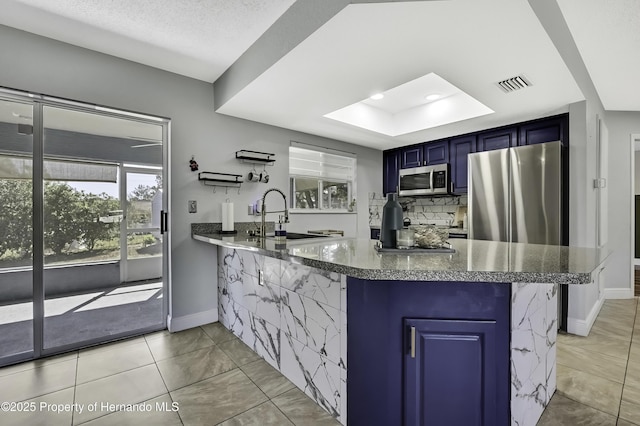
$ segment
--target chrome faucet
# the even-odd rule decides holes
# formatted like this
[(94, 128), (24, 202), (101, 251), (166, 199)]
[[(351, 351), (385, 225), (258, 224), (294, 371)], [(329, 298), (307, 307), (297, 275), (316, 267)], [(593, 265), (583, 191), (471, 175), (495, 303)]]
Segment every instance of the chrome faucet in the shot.
[[(266, 236), (266, 225), (265, 223), (266, 213), (273, 213), (284, 212), (285, 223), (289, 223), (288, 210), (287, 206), (286, 195), (280, 190), (276, 188), (271, 188), (266, 190), (262, 198), (261, 222), (260, 233), (261, 238)], [(268, 193), (273, 191), (278, 192), (283, 197), (284, 203), (284, 210), (267, 212), (265, 200)]]

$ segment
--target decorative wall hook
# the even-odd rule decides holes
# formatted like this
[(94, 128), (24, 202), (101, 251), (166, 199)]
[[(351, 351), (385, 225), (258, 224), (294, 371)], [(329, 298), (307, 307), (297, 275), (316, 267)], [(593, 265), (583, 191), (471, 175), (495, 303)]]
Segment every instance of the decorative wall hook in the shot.
[(189, 162), (190, 170), (193, 171), (197, 171), (199, 167), (197, 162), (195, 160), (194, 156), (192, 156), (190, 161)]

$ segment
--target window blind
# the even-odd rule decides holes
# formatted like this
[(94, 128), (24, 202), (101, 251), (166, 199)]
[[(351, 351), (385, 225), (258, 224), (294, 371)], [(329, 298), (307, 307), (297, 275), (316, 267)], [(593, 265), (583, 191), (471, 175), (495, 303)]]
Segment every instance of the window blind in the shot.
[(334, 179), (342, 181), (350, 181), (355, 179), (356, 159), (351, 157), (312, 150), (291, 146), (289, 149), (289, 175)]

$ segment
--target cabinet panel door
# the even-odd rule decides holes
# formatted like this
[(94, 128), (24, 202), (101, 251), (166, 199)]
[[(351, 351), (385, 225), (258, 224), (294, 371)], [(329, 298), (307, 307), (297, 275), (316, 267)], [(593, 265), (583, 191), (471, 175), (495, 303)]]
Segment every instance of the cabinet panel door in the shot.
[(468, 154), (472, 153), (476, 151), (476, 135), (470, 135), (452, 139), (451, 138), (449, 150), (451, 166), (451, 178), (453, 185), (453, 193), (458, 194), (463, 194), (468, 192)]
[(423, 156), (425, 165), (433, 165), (447, 163), (449, 160), (449, 144), (447, 140), (435, 142), (426, 143), (424, 146), (424, 152)]
[(518, 145), (522, 146), (557, 141), (561, 141), (565, 144), (565, 127), (567, 126), (566, 117), (563, 116), (522, 125), (519, 128), (519, 132)]
[(477, 149), (480, 152), (500, 149), (513, 147), (517, 145), (517, 132), (515, 127), (509, 128), (486, 132), (480, 133), (478, 134)]
[(418, 167), (422, 166), (423, 159), (422, 154), (422, 146), (415, 146), (402, 149), (401, 169)]
[(400, 152), (397, 150), (392, 150), (383, 152), (383, 192), (385, 195), (390, 192), (397, 192), (398, 181), (399, 177), (399, 170)]
[[(498, 391), (496, 360), (496, 337), (497, 329), (495, 321), (441, 320), (443, 319), (404, 319), (405, 335), (408, 341), (405, 358), (404, 421), (405, 426), (447, 425), (452, 426), (497, 426), (500, 416), (497, 412), (496, 396)], [(413, 357), (411, 347), (412, 335), (414, 335), (414, 350)]]

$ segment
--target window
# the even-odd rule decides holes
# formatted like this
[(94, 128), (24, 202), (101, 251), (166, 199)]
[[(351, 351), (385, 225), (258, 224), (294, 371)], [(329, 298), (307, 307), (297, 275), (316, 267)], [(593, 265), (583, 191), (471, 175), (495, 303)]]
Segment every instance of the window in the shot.
[(356, 158), (345, 153), (338, 154), (328, 150), (303, 148), (293, 143), (289, 150), (290, 204), (291, 209), (314, 210), (352, 211), (354, 205)]

